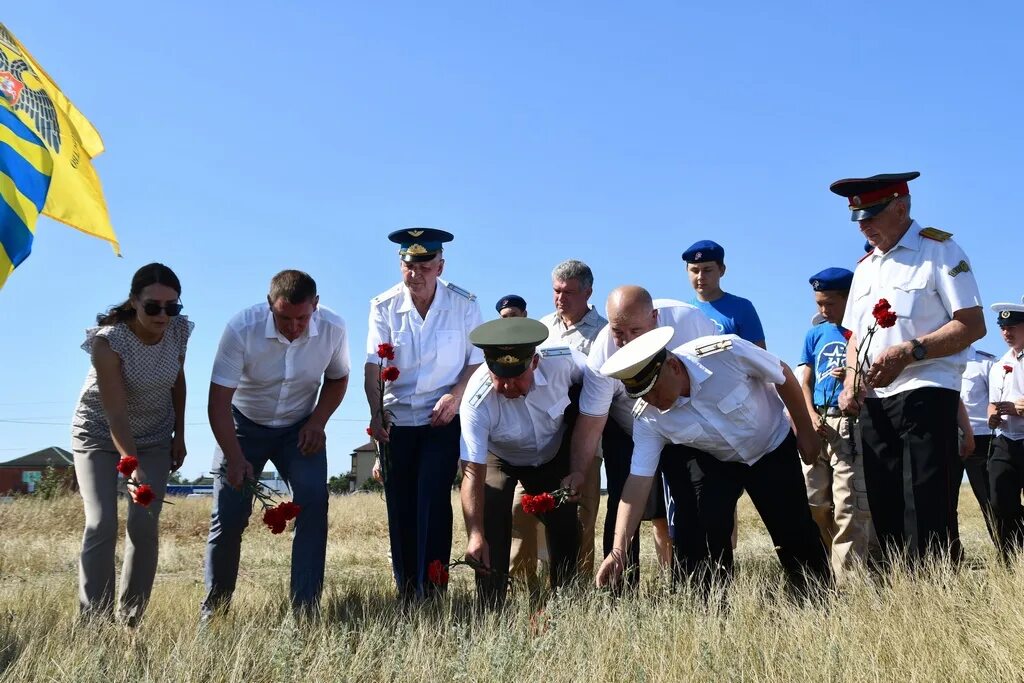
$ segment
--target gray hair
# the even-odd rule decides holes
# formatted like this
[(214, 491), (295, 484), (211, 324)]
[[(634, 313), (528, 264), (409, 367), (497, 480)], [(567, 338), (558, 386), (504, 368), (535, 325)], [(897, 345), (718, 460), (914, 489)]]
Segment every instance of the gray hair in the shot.
[(568, 259), (558, 264), (552, 271), (552, 281), (567, 281), (571, 279), (577, 280), (582, 289), (592, 289), (594, 279), (593, 274), (589, 266), (581, 261), (573, 259)]

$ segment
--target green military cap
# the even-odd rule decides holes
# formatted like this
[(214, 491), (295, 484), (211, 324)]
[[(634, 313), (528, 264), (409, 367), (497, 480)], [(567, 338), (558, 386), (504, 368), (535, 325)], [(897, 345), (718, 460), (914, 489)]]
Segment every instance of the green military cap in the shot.
[(537, 345), (547, 339), (549, 330), (542, 322), (527, 318), (507, 318), (493, 320), (480, 325), (471, 332), (469, 339), (473, 345), (482, 349), (488, 367), (497, 377), (508, 378), (516, 377), (525, 371), (533, 359)]
[(619, 349), (604, 363), (600, 370), (603, 375), (621, 380), (629, 397), (640, 398), (652, 389), (668, 356), (667, 346), (676, 332), (670, 327), (659, 327), (640, 336)]

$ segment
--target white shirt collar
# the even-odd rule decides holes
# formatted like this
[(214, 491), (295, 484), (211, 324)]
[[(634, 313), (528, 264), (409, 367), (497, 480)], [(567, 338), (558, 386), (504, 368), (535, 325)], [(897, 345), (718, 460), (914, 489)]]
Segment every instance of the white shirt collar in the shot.
[[(427, 310), (449, 310), (450, 306), (449, 293), (446, 285), (439, 277), (436, 282), (436, 286), (434, 298)], [(403, 284), (402, 287), (402, 300), (398, 308), (398, 312), (403, 313), (415, 310), (415, 306), (409, 288)]]

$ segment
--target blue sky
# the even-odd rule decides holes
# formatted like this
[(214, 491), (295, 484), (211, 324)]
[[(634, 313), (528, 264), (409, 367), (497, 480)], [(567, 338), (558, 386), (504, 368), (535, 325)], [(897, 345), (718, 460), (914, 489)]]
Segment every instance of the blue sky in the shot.
[[(721, 3), (697, 9), (670, 2), (354, 3), (77, 3), (40, 1), (7, 5), (1, 18), (102, 133), (108, 150), (96, 161), (125, 257), (115, 259), (108, 245), (44, 218), (38, 225), (34, 251), (1, 291), (0, 460), (52, 445), (69, 447), (69, 420), (90, 360), (77, 346), (97, 312), (125, 298), (133, 271), (154, 259), (172, 266), (182, 279), (185, 311), (196, 324), (186, 368), (189, 386), (186, 477), (208, 470), (214, 446), (204, 411), (210, 370), (222, 327), (234, 312), (263, 298), (271, 275), (286, 267), (308, 270), (318, 281), (322, 301), (349, 321), (355, 371), (360, 374), (369, 299), (398, 280), (398, 260), (386, 233), (409, 225), (439, 226), (457, 235), (447, 252), (446, 276), (478, 296), (487, 319), (497, 298), (512, 291), (524, 295), (535, 318), (552, 310), (549, 274), (555, 263), (570, 257), (588, 261), (596, 275), (594, 301), (600, 309), (611, 287), (637, 282), (659, 297), (690, 297), (679, 254), (697, 239), (714, 239), (726, 247), (725, 289), (753, 300), (762, 317), (769, 349), (793, 363), (814, 310), (807, 277), (826, 266), (853, 266), (863, 242), (842, 201), (827, 190), (837, 178), (919, 169), (912, 212), (920, 222), (953, 232), (972, 260), (986, 303), (1020, 299), (1024, 288), (1009, 252), (1019, 244), (1017, 170), (1024, 153), (1018, 48), (1024, 5), (1014, 2)], [(331, 473), (348, 471), (350, 450), (363, 442), (368, 411), (358, 380), (328, 428)], [(988, 314), (990, 332), (980, 347), (1000, 353), (1005, 349)]]

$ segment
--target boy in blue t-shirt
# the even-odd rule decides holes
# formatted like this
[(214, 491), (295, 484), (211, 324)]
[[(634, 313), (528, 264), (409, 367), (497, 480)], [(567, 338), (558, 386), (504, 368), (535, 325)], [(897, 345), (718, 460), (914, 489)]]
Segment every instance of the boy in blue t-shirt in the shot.
[(765, 337), (759, 317), (753, 305), (749, 300), (723, 291), (720, 286), (720, 279), (725, 273), (724, 248), (711, 240), (701, 240), (690, 246), (682, 255), (690, 283), (697, 294), (688, 302), (701, 310), (715, 323), (718, 334), (733, 334), (766, 349)]
[(833, 569), (839, 581), (856, 563), (866, 561), (872, 542), (872, 526), (865, 488), (862, 459), (856, 457), (850, 446), (850, 420), (839, 411), (838, 402), (846, 370), (846, 348), (849, 332), (841, 326), (853, 276), (851, 271), (841, 268), (828, 268), (809, 278), (820, 317), (824, 319), (807, 332), (799, 366), (800, 380), (808, 410), (824, 444), (817, 462), (812, 465), (803, 464), (810, 508), (826, 546), (830, 550)]

